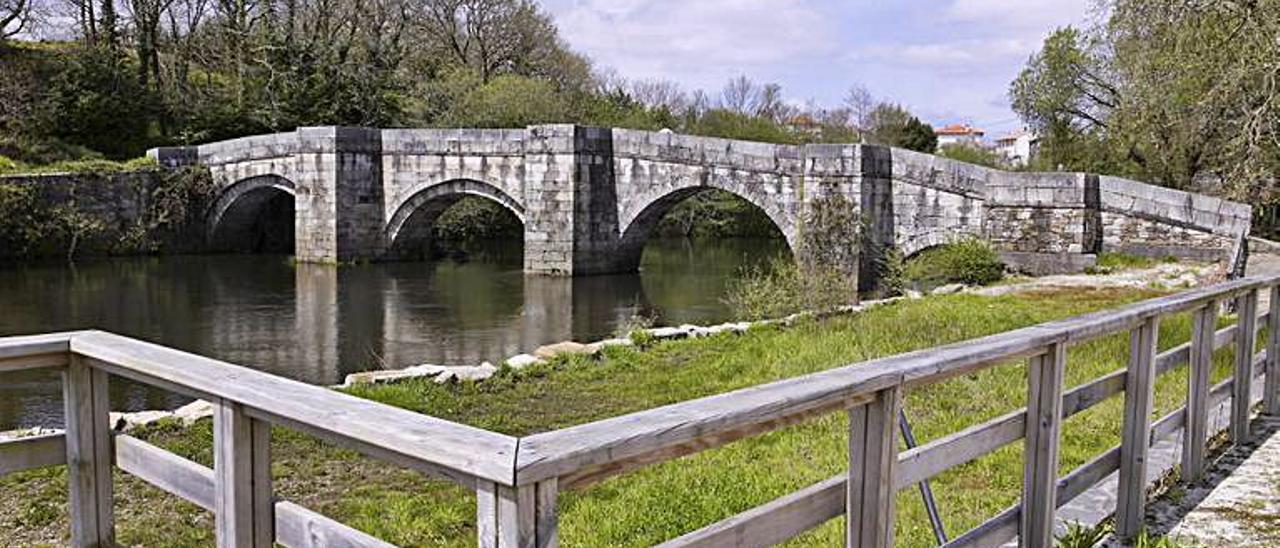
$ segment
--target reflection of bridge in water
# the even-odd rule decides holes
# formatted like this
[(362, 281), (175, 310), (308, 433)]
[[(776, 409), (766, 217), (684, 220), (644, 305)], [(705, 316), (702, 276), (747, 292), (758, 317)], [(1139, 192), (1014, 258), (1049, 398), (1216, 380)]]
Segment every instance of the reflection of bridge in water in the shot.
[[(617, 275), (574, 278), (535, 276), (489, 264), (398, 263), (348, 267), (288, 263), (265, 257), (222, 256), (110, 261), (88, 264), (73, 275), (49, 266), (49, 276), (24, 276), (14, 281), (13, 295), (30, 295), (21, 302), (0, 302), (12, 314), (0, 321), (0, 334), (98, 327), (316, 384), (338, 384), (347, 373), (383, 367), (397, 368), (421, 363), (468, 364), (500, 360), (554, 341), (608, 337), (635, 314), (652, 308), (650, 296), (655, 289), (657, 302), (685, 304), (667, 294), (674, 290), (662, 276)], [(56, 424), (62, 415), (56, 379), (35, 374), (12, 379), (0, 388), (0, 430), (15, 424)], [(154, 389), (120, 383), (111, 396), (120, 409), (155, 409), (176, 406), (182, 401)], [(686, 293), (703, 292), (713, 303), (719, 291), (700, 291), (684, 284)], [(65, 302), (53, 312), (40, 303)], [(697, 319), (676, 314), (674, 322)]]

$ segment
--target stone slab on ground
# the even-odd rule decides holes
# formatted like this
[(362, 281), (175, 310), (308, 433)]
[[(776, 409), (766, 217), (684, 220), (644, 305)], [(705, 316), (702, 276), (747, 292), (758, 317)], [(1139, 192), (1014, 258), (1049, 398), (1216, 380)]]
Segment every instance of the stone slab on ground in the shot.
[[(1213, 547), (1280, 546), (1280, 436), (1275, 431), (1280, 428), (1280, 419), (1269, 418), (1258, 421), (1268, 427), (1269, 435), (1241, 462), (1174, 526), (1168, 535), (1178, 541), (1193, 545)], [(1228, 466), (1233, 455), (1229, 454), (1224, 457)]]

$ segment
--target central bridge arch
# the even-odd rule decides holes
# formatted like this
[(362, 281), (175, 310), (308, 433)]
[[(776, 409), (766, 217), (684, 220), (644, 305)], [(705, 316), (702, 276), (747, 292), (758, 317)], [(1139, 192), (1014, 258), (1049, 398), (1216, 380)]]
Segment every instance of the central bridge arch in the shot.
[(456, 179), (430, 185), (414, 192), (395, 209), (386, 226), (383, 238), (387, 258), (393, 259), (410, 257), (423, 249), (423, 245), (430, 241), (432, 229), (440, 215), (465, 197), (474, 196), (493, 201), (512, 213), (523, 225), (525, 221), (525, 210), (519, 203), (496, 185), (480, 181), (467, 179)]
[(796, 228), (795, 223), (786, 212), (773, 201), (765, 200), (740, 184), (700, 184), (689, 186), (681, 186), (677, 183), (642, 195), (628, 204), (624, 204), (619, 218), (621, 227), (617, 251), (620, 266), (625, 272), (638, 269), (645, 246), (662, 220), (677, 205), (699, 194), (720, 191), (736, 197), (764, 214), (787, 243), (788, 249), (794, 254)]

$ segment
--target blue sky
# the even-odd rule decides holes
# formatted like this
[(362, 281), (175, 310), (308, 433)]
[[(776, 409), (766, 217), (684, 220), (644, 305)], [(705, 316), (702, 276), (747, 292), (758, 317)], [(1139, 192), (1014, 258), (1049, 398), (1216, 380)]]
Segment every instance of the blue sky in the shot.
[(903, 103), (932, 124), (971, 122), (997, 134), (1021, 126), (1008, 106), (1007, 86), (1052, 28), (1088, 21), (1091, 0), (908, 0), (902, 1), (834, 0), (543, 0), (544, 7), (555, 17), (562, 34), (572, 47), (629, 78), (661, 78), (717, 93), (727, 79), (739, 74), (781, 84), (789, 100), (837, 105), (851, 84), (862, 83), (877, 97)]

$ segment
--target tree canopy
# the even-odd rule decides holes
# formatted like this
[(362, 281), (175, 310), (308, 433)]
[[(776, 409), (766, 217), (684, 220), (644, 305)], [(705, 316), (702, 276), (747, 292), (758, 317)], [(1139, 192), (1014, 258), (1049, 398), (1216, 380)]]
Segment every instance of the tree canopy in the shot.
[[(627, 79), (595, 66), (565, 45), (551, 17), (532, 0), (58, 0), (0, 0), (0, 154), (33, 164), (87, 156), (130, 157), (151, 146), (204, 142), (309, 125), (518, 127), (549, 122), (629, 127), (785, 143), (874, 141), (901, 146), (925, 147), (907, 136), (924, 140), (927, 126), (908, 116), (893, 121), (903, 127), (874, 127), (867, 121), (877, 102), (860, 86), (846, 105), (826, 107), (787, 100), (780, 85), (736, 76), (719, 93), (689, 92), (669, 81)], [(34, 42), (32, 36), (58, 36), (58, 41)]]
[(1064, 27), (1051, 34), (1009, 88), (1014, 110), (1042, 136), (1041, 166), (1129, 175), (1173, 187), (1218, 193), (1257, 203), (1275, 202), (1275, 182), (1280, 162), (1280, 114), (1277, 84), (1280, 74), (1280, 1), (1112, 0), (1098, 4), (1103, 17), (1089, 28)]

